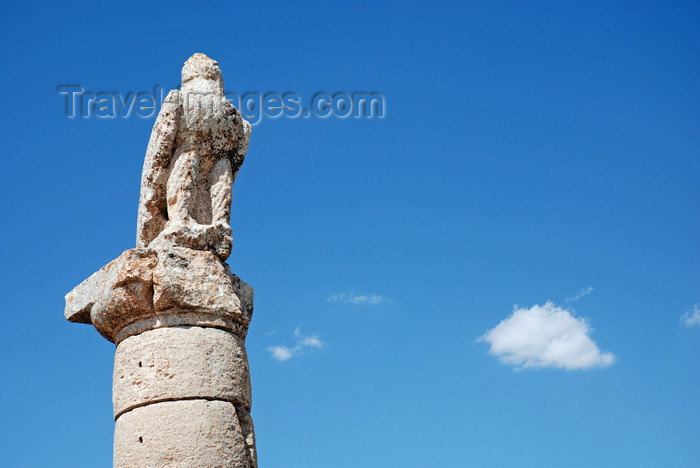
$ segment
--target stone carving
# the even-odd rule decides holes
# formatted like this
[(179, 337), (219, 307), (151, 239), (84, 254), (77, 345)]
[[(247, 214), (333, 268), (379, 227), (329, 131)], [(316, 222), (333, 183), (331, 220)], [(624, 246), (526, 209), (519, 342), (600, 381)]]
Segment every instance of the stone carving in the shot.
[(159, 114), (150, 139), (143, 170), (137, 228), (137, 247), (175, 245), (200, 250), (213, 249), (221, 259), (227, 259), (230, 253), (232, 242), (230, 223), (231, 188), (247, 151), (251, 128), (231, 103), (225, 98), (221, 72), (216, 62), (202, 54), (194, 54), (183, 66), (181, 91), (174, 90), (169, 93)]
[(81, 283), (66, 296), (65, 317), (72, 322), (93, 324), (100, 334), (117, 345), (113, 381), (113, 401), (115, 422), (114, 467), (195, 467), (228, 466), (246, 468), (258, 467), (251, 413), (251, 391), (245, 339), (253, 310), (253, 289), (234, 274), (224, 262), (231, 250), (230, 208), (232, 184), (245, 157), (250, 135), (250, 126), (223, 96), (223, 82), (218, 63), (202, 54), (194, 54), (183, 66), (181, 90), (171, 90), (154, 125), (143, 169), (137, 227), (137, 248), (128, 250)]

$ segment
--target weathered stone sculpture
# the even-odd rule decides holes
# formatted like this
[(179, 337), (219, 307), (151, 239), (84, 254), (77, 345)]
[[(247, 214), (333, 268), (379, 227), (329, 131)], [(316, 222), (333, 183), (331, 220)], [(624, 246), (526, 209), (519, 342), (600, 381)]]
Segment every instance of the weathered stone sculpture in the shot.
[(182, 69), (182, 88), (168, 94), (153, 129), (144, 164), (137, 227), (137, 248), (128, 250), (83, 282), (66, 296), (65, 318), (73, 322), (93, 324), (100, 334), (116, 344), (113, 384), (113, 404), (115, 421), (114, 467), (257, 467), (255, 440), (250, 414), (251, 394), (248, 362), (244, 343), (253, 310), (253, 289), (230, 271), (226, 262), (232, 247), (232, 232), (229, 225), (232, 183), (246, 155), (251, 127), (224, 97), (222, 76), (217, 63), (202, 54), (194, 54)]

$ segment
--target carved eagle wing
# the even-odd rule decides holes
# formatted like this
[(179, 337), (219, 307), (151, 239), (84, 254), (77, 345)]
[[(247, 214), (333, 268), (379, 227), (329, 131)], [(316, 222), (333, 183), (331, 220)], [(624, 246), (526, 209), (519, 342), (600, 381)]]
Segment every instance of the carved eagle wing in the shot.
[(171, 90), (164, 101), (152, 131), (143, 167), (137, 225), (137, 247), (144, 248), (163, 230), (168, 220), (167, 207), (166, 186), (175, 145), (175, 139), (177, 132), (180, 107), (178, 90)]

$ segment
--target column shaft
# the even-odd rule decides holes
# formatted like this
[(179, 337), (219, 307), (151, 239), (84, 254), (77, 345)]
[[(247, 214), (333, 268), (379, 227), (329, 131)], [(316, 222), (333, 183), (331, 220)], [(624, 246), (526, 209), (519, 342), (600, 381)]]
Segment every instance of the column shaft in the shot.
[(113, 397), (115, 420), (114, 467), (214, 467), (218, 466), (252, 468), (256, 466), (255, 442), (252, 421), (249, 414), (251, 402), (249, 368), (243, 339), (233, 333), (215, 328), (192, 326), (176, 326), (148, 330), (125, 339), (118, 344), (115, 356), (113, 383)]

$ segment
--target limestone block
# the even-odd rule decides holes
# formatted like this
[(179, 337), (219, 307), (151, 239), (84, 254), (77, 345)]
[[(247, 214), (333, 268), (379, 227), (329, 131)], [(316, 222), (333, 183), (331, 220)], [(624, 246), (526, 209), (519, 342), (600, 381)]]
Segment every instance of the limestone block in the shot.
[(151, 330), (130, 337), (119, 343), (116, 351), (113, 378), (113, 401), (115, 418), (132, 408), (154, 402), (167, 400), (201, 398), (226, 400), (250, 409), (251, 403), (251, 392), (249, 368), (243, 339), (229, 332), (213, 328), (179, 326)]
[[(257, 468), (257, 462), (255, 458), (254, 443), (252, 448), (245, 441), (251, 436), (243, 432), (237, 409), (232, 403), (221, 401), (195, 400), (182, 400), (157, 403), (133, 409), (121, 415), (116, 421), (114, 439), (114, 468), (212, 468), (216, 467), (249, 468)], [(248, 424), (249, 419), (245, 419), (247, 412), (243, 409), (244, 424)]]
[[(186, 311), (206, 312), (224, 316), (239, 322), (247, 328), (252, 314), (251, 288), (229, 272), (229, 267), (210, 251), (203, 251), (177, 247), (172, 247), (158, 253), (158, 262), (154, 272), (153, 285), (155, 313), (161, 315)], [(241, 304), (240, 295), (246, 300), (246, 305)]]
[(66, 296), (65, 317), (72, 322), (92, 323), (101, 334), (111, 341), (117, 343), (129, 336), (151, 328), (181, 325), (193, 325), (210, 326), (229, 330), (244, 338), (253, 313), (253, 289), (230, 271), (229, 267), (212, 252), (178, 247), (172, 247), (163, 250), (143, 249), (128, 250), (80, 284)]
[(92, 323), (103, 336), (112, 341), (114, 333), (125, 324), (154, 314), (152, 295), (152, 274), (156, 264), (156, 252), (150, 249), (130, 249), (85, 280), (66, 296), (65, 316), (69, 321), (81, 323)]

